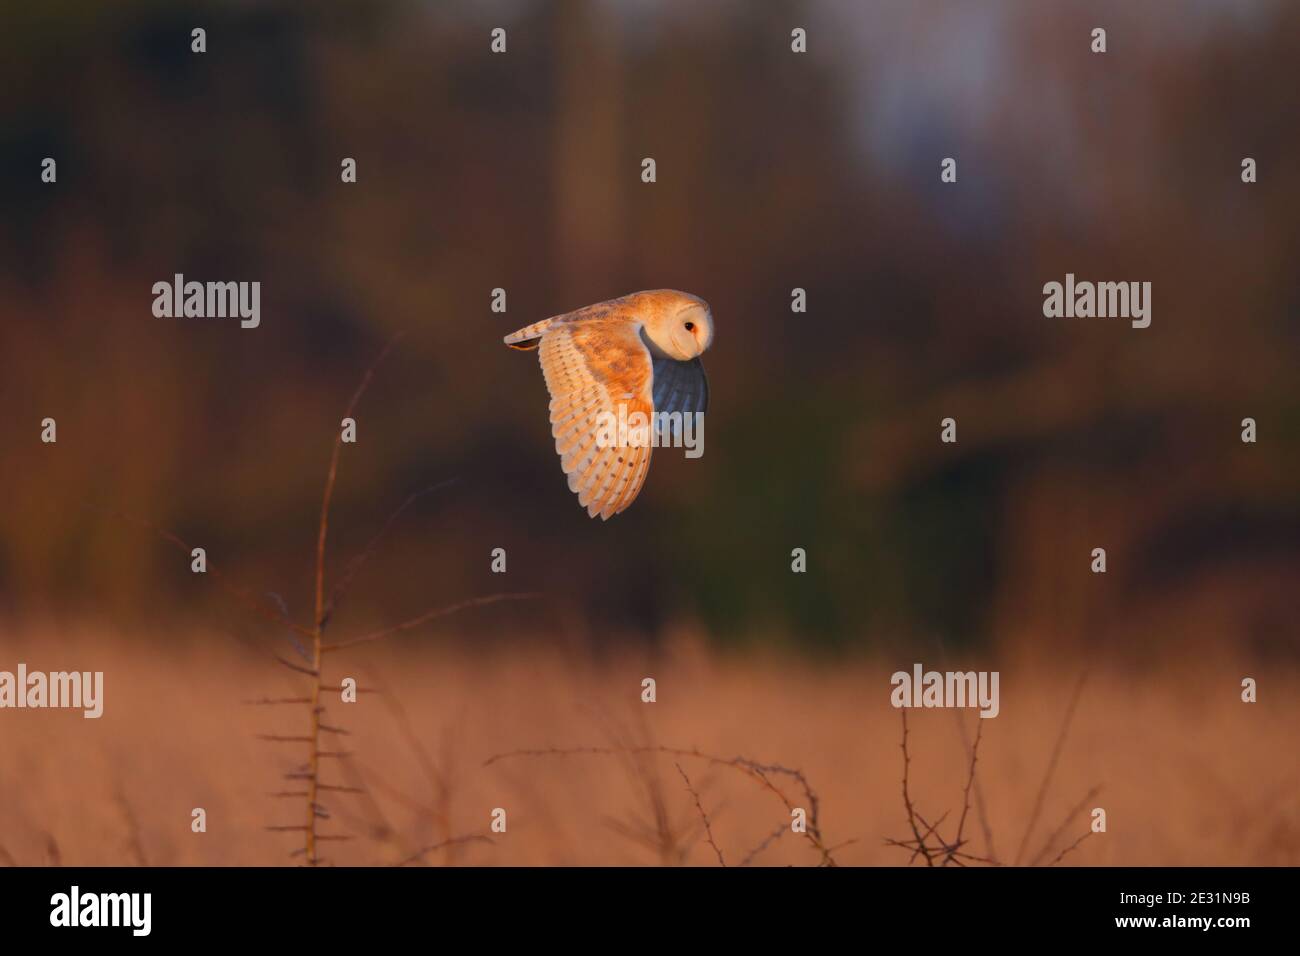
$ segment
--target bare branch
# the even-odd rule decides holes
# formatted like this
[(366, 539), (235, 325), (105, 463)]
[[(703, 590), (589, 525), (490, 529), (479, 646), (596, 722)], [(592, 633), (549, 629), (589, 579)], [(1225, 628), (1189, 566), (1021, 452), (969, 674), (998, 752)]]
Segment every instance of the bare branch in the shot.
[[(336, 480), (343, 435), (341, 429), (336, 431), (326, 478), (319, 521), (316, 553), (314, 634), (308, 634), (318, 638), (320, 629), (323, 625), (323, 617), (325, 597), (324, 578), (324, 569), (329, 513)], [(376, 371), (402, 337), (403, 333), (399, 331), (391, 338), (371, 365), (364, 373), (345, 410), (344, 418), (352, 417), (361, 399), (371, 384)]]
[(778, 827), (770, 834), (757, 846), (747, 854), (740, 864), (741, 867), (749, 866), (757, 856), (767, 849), (770, 845), (781, 837), (789, 828), (787, 825), (783, 824)]
[(303, 667), (295, 664), (285, 659), (277, 654), (272, 654), (272, 658), (283, 666), (293, 671), (309, 676), (314, 677), (318, 677), (318, 671), (313, 669)]
[(691, 795), (703, 824), (708, 844), (712, 847), (722, 867), (726, 867), (725, 859), (713, 836), (710, 821), (702, 805), (698, 792), (694, 789), (688, 776), (679, 763), (674, 764), (684, 781), (687, 789)]
[(907, 745), (908, 734), (907, 721), (907, 712), (904, 707), (900, 712), (902, 719), (902, 740), (901, 747), (903, 755), (903, 765), (902, 792), (909, 823), (915, 838), (917, 850), (925, 857), (927, 866), (933, 866), (933, 862), (929, 848), (927, 847), (917, 824), (917, 815), (910, 797), (909, 784), (910, 756)]
[(240, 702), (246, 706), (264, 706), (295, 705), (299, 704), (310, 703), (310, 698), (306, 697), (300, 698), (262, 698), (254, 700), (247, 700)]
[(474, 842), (484, 842), (490, 844), (494, 842), (489, 837), (482, 835), (469, 835), (449, 839), (422, 849), (406, 859), (394, 865), (400, 867), (417, 862), (424, 862), (423, 858), (425, 854), (451, 846)]
[[(961, 846), (966, 820), (971, 807), (971, 794), (973, 785), (976, 778), (976, 765), (978, 761), (978, 749), (982, 737), (983, 719), (977, 717), (977, 731), (971, 751), (971, 757), (967, 781), (963, 797), (963, 809), (959, 822), (954, 846)], [(947, 859), (953, 859), (951, 853)]]
[(536, 599), (543, 596), (539, 593), (501, 593), (473, 598), (442, 608), (425, 613), (402, 623), (352, 639), (323, 644), (321, 648), (323, 652), (336, 651), (341, 649), (379, 640), (420, 626), (434, 620), (445, 617), (464, 609), (498, 603), (504, 601)]
[(1065, 816), (1058, 828), (1054, 830), (1038, 853), (1030, 861), (1028, 865), (1035, 866), (1049, 853), (1056, 842), (1067, 829), (1072, 818), (1085, 809), (1089, 803), (1099, 794), (1101, 789), (1100, 785), (1095, 785), (1084, 796)]
[(1060, 757), (1069, 728), (1087, 678), (1087, 672), (1085, 671), (1079, 676), (1064, 715), (1061, 726), (1055, 741), (1052, 752), (1036, 797), (1035, 803), (1019, 847), (1013, 861), (1013, 865), (1018, 865), (1024, 854), (1030, 837), (1042, 811), (1048, 789)]
[[(309, 758), (310, 775), (306, 811), (305, 859), (309, 866), (317, 865), (317, 806), (320, 736), (322, 732), (346, 733), (335, 728), (327, 730), (322, 726), (321, 713), (323, 634), (325, 623), (325, 558), (330, 508), (337, 475), (343, 435), (341, 428), (335, 432), (322, 498), (318, 527), (315, 568), (313, 625), (310, 636), (312, 649), (310, 730), (311, 746)], [(403, 335), (399, 332), (392, 337), (364, 373), (345, 410), (344, 418), (351, 417), (374, 377), (376, 371)]]
[(332, 617), (339, 601), (355, 576), (375, 552), (383, 538), (404, 512), (416, 501), (454, 483), (458, 479), (452, 478), (436, 483), (410, 494), (394, 512), (389, 516), (365, 548), (352, 559), (331, 589), (326, 601), (321, 622), (322, 627), (326, 626)]
[(726, 758), (693, 749), (676, 748), (657, 745), (640, 746), (527, 749), (493, 755), (485, 761), (484, 767), (506, 758), (584, 755), (611, 755), (653, 753), (700, 759), (714, 765), (731, 767), (744, 773), (778, 798), (789, 812), (797, 809), (790, 799), (769, 778), (773, 775), (787, 776), (798, 784), (807, 803), (807, 829), (801, 834), (821, 856), (821, 865), (830, 866), (837, 865), (822, 839), (819, 820), (819, 799), (801, 770), (774, 764), (764, 764), (741, 756)]
[(1074, 850), (1088, 838), (1094, 834), (1091, 829), (1086, 833), (1080, 837), (1073, 843), (1061, 851), (1062, 852), (1047, 865), (1054, 866), (1058, 863), (1068, 854)]
[[(233, 597), (248, 610), (274, 623), (288, 628), (295, 633), (308, 638), (312, 636), (312, 630), (295, 622), (277, 606), (227, 578), (209, 559), (206, 564), (206, 574), (210, 575), (226, 593)], [(188, 555), (193, 551), (191, 545), (170, 530), (158, 526), (142, 518), (116, 509), (106, 508), (86, 502), (81, 502), (84, 508), (119, 519), (147, 530), (176, 547)]]

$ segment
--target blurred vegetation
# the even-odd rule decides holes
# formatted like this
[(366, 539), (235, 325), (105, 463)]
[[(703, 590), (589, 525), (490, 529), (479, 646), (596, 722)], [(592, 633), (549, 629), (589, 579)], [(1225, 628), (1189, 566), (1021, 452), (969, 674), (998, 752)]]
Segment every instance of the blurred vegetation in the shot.
[[(1221, 639), (1295, 651), (1294, 594), (1300, 575), (1298, 254), (1300, 5), (1290, 4), (780, 3), (88, 3), (10, 4), (0, 30), (0, 494), (0, 606), (16, 613), (71, 610), (123, 619), (209, 608), (214, 596), (171, 548), (83, 503), (135, 512), (205, 546), (214, 565), (305, 610), (320, 489), (332, 434), (356, 378), (397, 328), (409, 333), (360, 410), (360, 442), (343, 457), (333, 560), (355, 552), (410, 491), (454, 475), (458, 483), (415, 507), (359, 583), (355, 615), (386, 615), (500, 587), (488, 552), (507, 548), (510, 589), (547, 591), (545, 608), (484, 613), (457, 626), (524, 633), (582, 626), (593, 642), (650, 636), (687, 621), (730, 643), (789, 640), (833, 652), (883, 641), (1163, 642), (1195, 629)], [(531, 321), (640, 288), (686, 288), (712, 303), (719, 334), (707, 361), (714, 397), (699, 461), (661, 450), (640, 501), (610, 524), (589, 521), (568, 492), (553, 452), (536, 360), (504, 350), (499, 337)], [(262, 281), (262, 325), (153, 318), (151, 284), (180, 272), (190, 278)], [(1043, 318), (1041, 287), (1069, 271), (1084, 279), (1153, 282), (1153, 324)], [(1088, 30), (1105, 21), (1111, 52), (1088, 53)], [(1107, 547), (1110, 573), (1088, 575), (1089, 551)], [(789, 52), (791, 26), (809, 29), (809, 54)], [(58, 158), (58, 185), (38, 182), (42, 157)], [(39, 444), (43, 417), (58, 419), (58, 445)], [(342, 157), (358, 159), (359, 183), (339, 183)], [(958, 158), (959, 183), (938, 182), (944, 156)], [(1242, 185), (1240, 159), (1256, 157), (1261, 181)], [(808, 289), (808, 314), (790, 314), (791, 288)], [(809, 573), (790, 574), (791, 548), (807, 548)], [(944, 416), (958, 419), (958, 444), (938, 442)], [(505, 26), (509, 53), (491, 55), (488, 34)], [(656, 157), (659, 182), (639, 182), (641, 157)], [(1244, 416), (1259, 421), (1259, 444), (1239, 441)], [(488, 311), (496, 286), (508, 289), (508, 315)], [(190, 53), (192, 27), (207, 29), (208, 53)]]

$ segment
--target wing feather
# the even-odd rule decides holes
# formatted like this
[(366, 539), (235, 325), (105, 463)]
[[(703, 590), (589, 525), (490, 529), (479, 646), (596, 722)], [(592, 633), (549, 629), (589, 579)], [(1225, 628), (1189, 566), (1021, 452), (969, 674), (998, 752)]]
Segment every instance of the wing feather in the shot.
[[(680, 361), (666, 357), (656, 357), (653, 361), (653, 400), (656, 413), (679, 413), (683, 415), (707, 412), (709, 397), (707, 378), (701, 361), (698, 357), (688, 361)], [(676, 420), (659, 418), (674, 426), (674, 434), (678, 424)]]
[(521, 330), (507, 338), (522, 342), (540, 333), (539, 359), (550, 396), (550, 418), (557, 451), (569, 485), (591, 516), (606, 519), (630, 506), (644, 483), (652, 450), (648, 431), (620, 434), (615, 426), (620, 419), (633, 425), (652, 422), (655, 366), (634, 322), (600, 315), (596, 317), (563, 321), (550, 320)]

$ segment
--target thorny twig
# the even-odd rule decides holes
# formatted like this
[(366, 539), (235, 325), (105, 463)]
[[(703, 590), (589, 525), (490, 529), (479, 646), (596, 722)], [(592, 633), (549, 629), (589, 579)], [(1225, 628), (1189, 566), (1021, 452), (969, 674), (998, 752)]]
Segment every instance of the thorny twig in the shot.
[[(908, 730), (905, 708), (900, 711), (902, 717), (903, 785), (904, 803), (913, 840), (886, 839), (886, 844), (912, 850), (909, 865), (919, 855), (924, 857), (928, 866), (934, 866), (937, 858), (942, 866), (965, 866), (965, 861), (998, 865), (995, 860), (965, 852), (962, 848), (967, 842), (962, 836), (970, 805), (970, 795), (974, 783), (979, 744), (982, 738), (982, 728), (978, 730), (972, 750), (967, 779), (963, 794), (963, 809), (958, 826), (956, 838), (950, 842), (945, 840), (937, 830), (947, 816), (947, 811), (930, 824), (916, 808), (910, 797), (910, 755), (907, 745)], [(932, 835), (936, 845), (928, 843)], [(926, 827), (923, 834), (920, 829), (920, 825)]]
[(933, 866), (933, 860), (928, 846), (917, 825), (917, 814), (910, 798), (909, 784), (910, 757), (907, 745), (908, 734), (906, 709), (902, 709), (900, 713), (902, 717), (902, 739), (901, 746), (903, 757), (902, 793), (909, 824), (914, 836), (916, 851), (925, 857), (927, 866)]
[[(925, 858), (928, 866), (934, 866), (937, 859), (941, 866), (953, 865), (964, 866), (971, 861), (999, 867), (1003, 863), (991, 855), (980, 856), (966, 852), (963, 848), (969, 841), (964, 836), (966, 822), (971, 808), (971, 796), (977, 785), (976, 771), (983, 727), (982, 719), (977, 725), (977, 731), (970, 749), (970, 760), (963, 796), (962, 812), (958, 821), (955, 839), (950, 842), (942, 837), (938, 829), (946, 817), (946, 812), (930, 824), (916, 807), (910, 793), (910, 752), (908, 746), (908, 726), (906, 709), (901, 709), (903, 766), (902, 785), (904, 804), (913, 838), (904, 840), (886, 839), (885, 844), (912, 851), (909, 865), (919, 855)], [(1041, 808), (1045, 792), (1061, 752), (1063, 742), (1084, 681), (1082, 677), (1077, 684), (1056, 742), (1026, 836), (1026, 841)], [(1097, 795), (1101, 787), (1093, 787), (1067, 815), (1062, 823), (1051, 835), (1029, 865), (1036, 865), (1048, 854), (1068, 825), (1069, 821)], [(1054, 865), (1091, 835), (1091, 831), (1063, 850), (1049, 865)], [(991, 846), (991, 833), (986, 833), (986, 842)]]
[(770, 845), (780, 838), (789, 828), (784, 823), (769, 834), (765, 839), (746, 855), (740, 864), (741, 867), (749, 866), (757, 856), (767, 849)]
[(676, 768), (682, 777), (688, 791), (691, 795), (703, 824), (707, 842), (713, 849), (722, 868), (727, 866), (721, 850), (714, 839), (709, 818), (703, 807), (698, 793), (693, 786), (688, 776), (679, 763), (675, 763)]
[(654, 745), (648, 746), (523, 749), (493, 755), (484, 762), (485, 767), (502, 760), (523, 757), (561, 757), (585, 755), (607, 756), (623, 754), (654, 753), (677, 757), (687, 757), (702, 760), (712, 765), (732, 767), (752, 778), (762, 787), (775, 795), (791, 814), (798, 808), (773, 781), (771, 777), (782, 776), (789, 778), (799, 786), (808, 805), (806, 809), (806, 828), (800, 833), (820, 855), (819, 866), (837, 866), (830, 849), (824, 844), (819, 821), (819, 799), (801, 770), (774, 764), (764, 764), (742, 756), (726, 758), (704, 752), (696, 748), (688, 749)]
[(431, 852), (448, 847), (473, 842), (484, 842), (489, 844), (493, 842), (489, 837), (482, 835), (470, 835), (448, 839), (433, 845), (423, 848), (408, 858), (396, 864), (397, 867), (402, 867), (415, 862), (424, 862), (424, 855)]

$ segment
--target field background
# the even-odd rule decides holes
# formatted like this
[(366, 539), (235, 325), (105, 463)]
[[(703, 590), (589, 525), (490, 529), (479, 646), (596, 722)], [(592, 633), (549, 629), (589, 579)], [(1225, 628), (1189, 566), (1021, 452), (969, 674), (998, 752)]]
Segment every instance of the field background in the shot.
[[(1300, 389), (1300, 177), (1300, 4), (1268, 0), (1108, 2), (311, 2), (271, 4), (71, 1), (6, 6), (0, 26), (0, 668), (105, 670), (106, 716), (0, 711), (0, 862), (289, 863), (300, 803), (270, 798), (302, 757), (255, 735), (303, 732), (303, 712), (241, 703), (302, 689), (284, 630), (247, 614), (144, 521), (206, 548), (212, 567), (300, 622), (310, 615), (314, 540), (330, 444), (355, 383), (396, 331), (405, 332), (358, 409), (359, 442), (343, 449), (326, 569), (337, 576), (411, 493), (450, 480), (406, 509), (354, 582), (328, 631), (338, 639), (501, 590), (540, 597), (477, 607), (329, 662), (385, 690), (342, 713), (356, 765), (339, 773), (367, 793), (331, 799), (334, 862), (396, 863), (439, 841), (482, 834), (492, 807), (508, 809), (508, 836), (435, 850), (427, 863), (718, 863), (671, 756), (489, 757), (521, 748), (667, 746), (800, 768), (820, 796), (823, 833), (840, 863), (906, 864), (899, 736), (887, 675), (913, 665), (1001, 670), (1002, 714), (985, 726), (975, 791), (1000, 858), (1044, 862), (1085, 832), (1089, 806), (1105, 806), (1110, 829), (1062, 857), (1061, 864), (1298, 863), (1296, 755), (1300, 680)], [(636, 506), (610, 523), (590, 522), (568, 492), (554, 456), (537, 360), (502, 348), (501, 336), (535, 320), (640, 288), (679, 287), (709, 300), (717, 320), (704, 457), (660, 452)], [(735, 768), (680, 759), (729, 864), (737, 864), (788, 816), (782, 802)], [(912, 795), (927, 819), (960, 817), (969, 764), (958, 718), (938, 711), (912, 717)], [(151, 316), (153, 282), (186, 278), (262, 282), (262, 327)], [(1153, 282), (1152, 325), (1042, 317), (1043, 283), (1079, 279)], [(754, 857), (755, 865), (819, 862), (787, 833)], [(989, 854), (983, 818), (972, 809), (969, 849)], [(508, 54), (489, 53), (489, 30), (507, 28)], [(809, 53), (790, 53), (791, 27), (808, 29)], [(642, 677), (658, 679), (658, 703), (638, 702)], [(43, 157), (58, 157), (57, 184), (38, 181)], [(1093, 26), (1108, 29), (1108, 53), (1088, 51)], [(1066, 734), (1060, 729), (1081, 674), (1088, 675)], [(1259, 703), (1239, 702), (1244, 676), (1259, 680)], [(194, 806), (208, 809), (208, 834), (189, 833)], [(958, 419), (957, 445), (937, 440), (945, 416)], [(342, 157), (357, 158), (359, 182), (339, 182)], [(1092, 548), (1107, 548), (1107, 574), (1088, 572)], [(192, 27), (208, 29), (208, 53), (190, 53)], [(793, 547), (808, 549), (808, 573), (790, 573)], [(39, 442), (44, 417), (58, 420), (58, 444)], [(807, 289), (809, 312), (790, 313), (792, 288)], [(639, 181), (644, 156), (657, 159), (658, 183)], [(1240, 182), (1244, 156), (1258, 160), (1258, 183)], [(947, 156), (958, 159), (958, 183), (938, 181)], [(507, 549), (509, 573), (490, 573), (495, 547)], [(1259, 442), (1240, 442), (1244, 417), (1257, 419)], [(488, 309), (495, 287), (508, 290), (507, 314)]]
[[(355, 835), (323, 853), (338, 864), (627, 865), (718, 865), (679, 767), (692, 781), (727, 865), (739, 865), (777, 829), (789, 830), (789, 814), (778, 798), (743, 773), (689, 756), (642, 754), (519, 756), (484, 765), (494, 755), (526, 750), (660, 746), (801, 768), (819, 799), (823, 836), (841, 865), (908, 864), (912, 853), (884, 842), (909, 837), (901, 790), (900, 720), (887, 703), (889, 668), (868, 660), (831, 668), (785, 658), (714, 656), (684, 633), (649, 657), (629, 655), (602, 662), (528, 644), (452, 652), (407, 646), (362, 652), (348, 673), (388, 693), (329, 711), (352, 732), (343, 745), (355, 754), (332, 778), (363, 785), (366, 795), (325, 795), (334, 818), (321, 832)], [(976, 780), (996, 859), (1016, 858), (1058, 739), (1063, 749), (1020, 862), (1047, 864), (1087, 831), (1092, 807), (1107, 809), (1108, 831), (1088, 838), (1058, 864), (1295, 865), (1300, 859), (1300, 822), (1293, 740), (1300, 714), (1295, 677), (1266, 679), (1259, 704), (1245, 707), (1224, 675), (1239, 664), (1188, 654), (1138, 672), (1093, 666), (1064, 739), (1059, 730), (1080, 673), (1064, 663), (1002, 656), (1002, 713), (985, 725)], [(146, 657), (122, 652), (135, 638), (70, 627), (52, 646), (48, 633), (26, 644), (27, 660), (72, 661), (107, 672), (106, 716), (95, 722), (67, 712), (8, 712), (0, 802), (6, 808), (0, 842), (7, 859), (24, 864), (284, 864), (301, 834), (267, 833), (265, 825), (301, 822), (301, 801), (268, 798), (301, 759), (294, 748), (258, 741), (257, 734), (302, 732), (302, 709), (274, 715), (239, 701), (292, 693), (303, 684), (239, 640), (171, 639)], [(917, 809), (930, 820), (960, 813), (969, 760), (954, 711), (914, 711), (909, 719), (910, 789)], [(751, 865), (812, 865), (821, 858), (809, 844), (787, 832), (752, 859)], [(989, 854), (975, 796), (967, 834), (979, 855)], [(658, 703), (639, 703), (640, 679), (652, 673), (659, 684)], [(197, 805), (208, 810), (208, 833), (190, 833), (190, 811)], [(422, 848), (474, 834), (492, 838), (443, 848), (416, 859)], [(507, 810), (507, 833), (489, 834), (489, 814), (497, 806)], [(776, 780), (795, 806), (806, 805), (797, 787)], [(973, 736), (975, 717), (961, 716)]]

